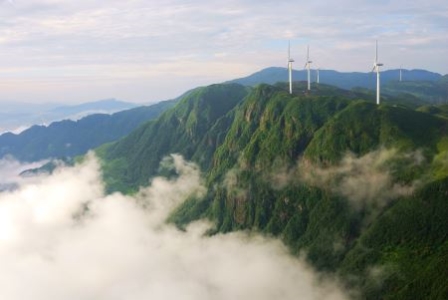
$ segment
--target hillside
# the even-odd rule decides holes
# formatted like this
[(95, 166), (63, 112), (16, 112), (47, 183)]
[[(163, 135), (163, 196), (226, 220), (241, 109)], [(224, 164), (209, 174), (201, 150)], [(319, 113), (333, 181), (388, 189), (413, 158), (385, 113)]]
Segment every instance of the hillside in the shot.
[(146, 185), (155, 174), (170, 176), (176, 175), (163, 158), (172, 153), (178, 153), (199, 165), (209, 188), (204, 197), (189, 199), (171, 215), (170, 220), (181, 227), (194, 220), (204, 218), (212, 220), (217, 226), (210, 234), (240, 230), (253, 230), (280, 237), (295, 254), (303, 253), (320, 272), (336, 275), (359, 294), (353, 298), (368, 299), (445, 299), (448, 294), (448, 276), (446, 268), (448, 241), (448, 208), (446, 196), (448, 192), (448, 120), (437, 115), (400, 106), (374, 105), (370, 99), (361, 99), (357, 93), (344, 91), (307, 95), (299, 93), (290, 96), (282, 86), (259, 85), (251, 90), (235, 83), (202, 88), (182, 98), (177, 105), (116, 143), (103, 146), (96, 151), (102, 157), (106, 180), (110, 191), (135, 192), (140, 185)]
[(10, 155), (21, 161), (37, 161), (41, 159), (71, 157), (84, 154), (89, 150), (97, 147), (102, 144), (114, 141), (128, 134), (143, 123), (157, 117), (165, 110), (175, 103), (172, 101), (165, 101), (154, 105), (139, 107), (119, 112), (111, 115), (107, 114), (95, 114), (82, 118), (78, 121), (66, 120), (52, 123), (48, 126), (34, 126), (18, 134), (8, 133), (0, 135), (0, 158), (6, 155)]
[(247, 95), (247, 89), (240, 85), (233, 84), (225, 86), (216, 85), (205, 88), (199, 88), (185, 95), (176, 105), (174, 109), (165, 112), (158, 119), (143, 126), (134, 131), (121, 142), (106, 146), (100, 150), (109, 162), (105, 171), (111, 175), (106, 179), (110, 180), (110, 187), (115, 190), (122, 190), (135, 189), (147, 183), (149, 179), (156, 174), (162, 158), (171, 153), (181, 153), (188, 159), (192, 159), (200, 145), (205, 145), (211, 150), (201, 152), (198, 156), (203, 163), (210, 161), (214, 146), (218, 141), (220, 136), (214, 136), (212, 141), (206, 132), (213, 131), (213, 126), (220, 126), (219, 122), (225, 122), (225, 115), (239, 102)]

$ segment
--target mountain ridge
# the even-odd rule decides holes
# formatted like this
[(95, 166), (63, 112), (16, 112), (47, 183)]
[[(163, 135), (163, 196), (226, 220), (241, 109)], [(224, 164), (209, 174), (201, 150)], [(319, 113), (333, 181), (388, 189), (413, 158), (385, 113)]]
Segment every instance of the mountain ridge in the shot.
[[(399, 294), (399, 299), (422, 298), (429, 294), (440, 300), (448, 293), (446, 277), (440, 269), (426, 269), (416, 274), (414, 270), (425, 265), (435, 266), (440, 260), (447, 259), (442, 249), (448, 249), (448, 208), (446, 201), (448, 175), (446, 171), (448, 150), (448, 120), (431, 114), (404, 107), (385, 104), (378, 106), (371, 100), (359, 99), (356, 93), (327, 95), (309, 94), (288, 94), (286, 87), (262, 84), (248, 89), (240, 85), (225, 84), (210, 86), (179, 100), (178, 104), (132, 134), (112, 144), (102, 146), (96, 150), (102, 161), (106, 182), (111, 191), (137, 192), (138, 186), (148, 184), (154, 175), (176, 176), (163, 158), (175, 152), (198, 164), (202, 171), (208, 190), (204, 196), (189, 198), (171, 214), (169, 220), (181, 228), (192, 221), (203, 218), (211, 220), (217, 226), (209, 234), (242, 230), (253, 230), (281, 238), (293, 253), (305, 255), (307, 260), (322, 273), (336, 274), (349, 288), (359, 290), (360, 299), (391, 298)], [(214, 118), (200, 118), (204, 123), (202, 127), (197, 127), (198, 116), (207, 117), (211, 105), (221, 106), (223, 101), (230, 105)], [(370, 274), (373, 267), (383, 270), (382, 282)], [(423, 230), (431, 232), (422, 243), (416, 243), (413, 236), (420, 236)], [(421, 216), (417, 225), (413, 226), (416, 216)], [(400, 231), (394, 232), (395, 224), (400, 224)]]
[[(402, 75), (403, 81), (399, 81), (399, 69), (387, 70), (381, 72), (382, 96), (390, 95), (395, 97), (400, 96), (414, 96), (418, 97), (426, 102), (433, 103), (448, 102), (448, 89), (446, 77), (436, 73), (424, 70), (417, 69), (413, 70), (402, 70)], [(325, 84), (335, 86), (347, 90), (356, 90), (363, 89), (376, 90), (376, 77), (373, 73), (351, 72), (340, 72), (332, 70), (319, 70), (320, 84)], [(258, 84), (264, 83), (272, 85), (281, 82), (288, 82), (287, 68), (275, 67), (269, 67), (242, 78), (232, 80), (227, 82), (233, 82), (249, 86), (254, 86)], [(307, 81), (307, 70), (293, 70), (293, 82)], [(316, 71), (314, 68), (311, 72), (311, 81), (315, 87), (317, 84)]]
[[(376, 76), (372, 76), (372, 72), (341, 72), (334, 70), (319, 69), (320, 82), (336, 86), (345, 89), (351, 89), (355, 87), (374, 88), (376, 87)], [(272, 84), (279, 82), (284, 82), (288, 81), (288, 77), (287, 68), (277, 67), (268, 67), (245, 77), (231, 80), (228, 82), (233, 82), (251, 86), (261, 83)], [(404, 81), (435, 81), (439, 80), (443, 77), (441, 74), (425, 70), (416, 69), (410, 70), (403, 69), (402, 71)], [(387, 83), (391, 81), (399, 81), (399, 69), (381, 71), (381, 79), (383, 83)], [(292, 69), (293, 81), (307, 81), (307, 71)], [(316, 83), (316, 69), (311, 70), (312, 76), (311, 81)]]
[(0, 113), (0, 132), (7, 132), (18, 133), (34, 125), (38, 125), (49, 124), (53, 122), (65, 120), (77, 120), (88, 115), (96, 113), (110, 114), (138, 106), (133, 103), (117, 100), (112, 98), (72, 105), (51, 104), (19, 103), (3, 103)]
[(0, 157), (10, 155), (22, 161), (36, 161), (44, 159), (57, 158), (68, 158), (84, 154), (89, 150), (94, 148), (104, 143), (113, 141), (129, 133), (141, 124), (151, 119), (156, 117), (164, 110), (174, 104), (174, 101), (164, 101), (154, 105), (145, 107), (138, 107), (111, 114), (93, 114), (80, 119), (76, 121), (66, 120), (51, 123), (49, 126), (45, 126), (35, 125), (18, 134), (8, 133), (0, 135)]

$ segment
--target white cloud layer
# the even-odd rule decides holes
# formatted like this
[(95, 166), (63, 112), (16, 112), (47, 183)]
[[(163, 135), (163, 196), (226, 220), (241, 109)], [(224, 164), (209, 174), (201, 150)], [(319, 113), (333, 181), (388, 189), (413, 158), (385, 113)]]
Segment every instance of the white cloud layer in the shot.
[(34, 179), (27, 178), (19, 175), (24, 171), (37, 168), (47, 162), (43, 161), (32, 163), (22, 163), (16, 160), (14, 157), (8, 155), (0, 159), (0, 191), (10, 185), (13, 186), (21, 182), (28, 180), (32, 180)]
[(448, 49), (448, 3), (442, 0), (418, 1), (363, 1), (345, 0), (332, 4), (327, 1), (318, 0), (306, 5), (296, 1), (206, 1), (195, 0), (186, 2), (177, 0), (155, 1), (138, 0), (130, 1), (111, 0), (107, 1), (28, 0), (4, 1), (0, 2), (0, 75), (1, 99), (37, 101), (52, 100), (81, 102), (86, 99), (114, 97), (135, 101), (158, 100), (174, 97), (193, 87), (236, 78), (269, 66), (285, 66), (287, 40), (291, 39), (293, 55), (297, 62), (305, 58), (306, 45), (311, 44), (312, 58), (320, 68), (347, 71), (369, 71), (373, 59), (374, 39), (380, 39), (380, 57), (386, 68), (422, 68), (448, 74), (446, 53)]
[(184, 161), (178, 156), (172, 156), (179, 178), (171, 180), (156, 178), (150, 186), (133, 197), (116, 194), (104, 196), (98, 162), (92, 157), (76, 167), (59, 169), (54, 175), (41, 177), (33, 183), (25, 183), (13, 192), (0, 193), (0, 299), (17, 300), (29, 299), (42, 300), (62, 299), (69, 300), (134, 299), (346, 299), (344, 292), (332, 281), (320, 278), (302, 261), (290, 256), (280, 242), (253, 235), (241, 233), (203, 237), (202, 234), (208, 225), (201, 223), (192, 224), (185, 233), (163, 222), (170, 210), (181, 202), (187, 194), (204, 192), (198, 168)]

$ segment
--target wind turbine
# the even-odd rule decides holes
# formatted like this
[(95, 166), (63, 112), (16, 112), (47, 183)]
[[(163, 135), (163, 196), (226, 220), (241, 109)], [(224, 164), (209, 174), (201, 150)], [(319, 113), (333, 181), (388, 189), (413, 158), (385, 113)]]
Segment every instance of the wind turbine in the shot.
[(316, 83), (319, 84), (320, 82), (320, 74), (319, 73), (320, 69), (318, 67), (316, 70)]
[(402, 82), (402, 65), (400, 65), (399, 80), (399, 82)]
[(309, 92), (310, 90), (310, 69), (312, 61), (309, 60), (309, 46), (308, 44), (307, 51), (307, 58), (304, 68), (308, 69), (307, 70), (307, 88)]
[(380, 67), (384, 65), (383, 64), (378, 62), (378, 42), (376, 39), (376, 45), (375, 58), (373, 66), (372, 72), (376, 72), (377, 76), (376, 96), (376, 102), (378, 106), (380, 103)]
[(289, 82), (289, 91), (291, 95), (292, 93), (292, 63), (295, 61), (291, 58), (290, 53), (290, 42), (288, 42), (288, 64)]

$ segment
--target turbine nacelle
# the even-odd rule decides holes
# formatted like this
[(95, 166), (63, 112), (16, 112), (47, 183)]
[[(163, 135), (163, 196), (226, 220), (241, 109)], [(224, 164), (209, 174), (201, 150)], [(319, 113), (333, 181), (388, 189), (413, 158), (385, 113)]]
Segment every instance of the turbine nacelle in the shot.
[(291, 58), (290, 43), (289, 41), (288, 43), (288, 66), (289, 84), (289, 93), (292, 94), (292, 63), (295, 61), (293, 60), (295, 59)]

